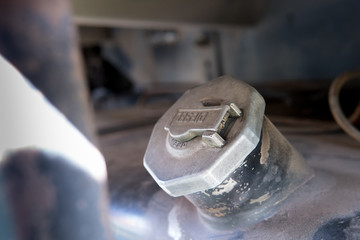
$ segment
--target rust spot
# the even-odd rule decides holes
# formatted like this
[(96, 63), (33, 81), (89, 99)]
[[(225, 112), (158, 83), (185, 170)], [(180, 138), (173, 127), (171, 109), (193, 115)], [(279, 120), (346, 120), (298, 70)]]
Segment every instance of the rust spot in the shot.
[(260, 164), (265, 164), (269, 156), (270, 142), (270, 140), (268, 132), (263, 129), (262, 134), (262, 140), (261, 153)]
[(204, 210), (212, 216), (218, 217), (222, 217), (227, 215), (227, 211), (228, 213), (231, 209), (229, 207), (225, 206), (220, 206), (222, 207), (218, 206), (220, 207), (208, 208), (206, 210)]

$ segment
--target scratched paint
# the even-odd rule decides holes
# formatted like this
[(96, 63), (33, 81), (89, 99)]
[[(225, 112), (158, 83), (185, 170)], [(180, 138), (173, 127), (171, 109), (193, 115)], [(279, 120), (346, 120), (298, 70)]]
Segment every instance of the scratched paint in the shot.
[(229, 180), (226, 180), (221, 184), (217, 187), (216, 187), (212, 193), (212, 195), (221, 195), (225, 193), (228, 193), (233, 190), (234, 187), (236, 186), (237, 182), (231, 178), (227, 179)]
[(266, 194), (256, 199), (250, 199), (250, 204), (259, 203), (261, 206), (262, 202), (263, 202), (267, 200), (270, 196), (269, 192), (266, 193)]

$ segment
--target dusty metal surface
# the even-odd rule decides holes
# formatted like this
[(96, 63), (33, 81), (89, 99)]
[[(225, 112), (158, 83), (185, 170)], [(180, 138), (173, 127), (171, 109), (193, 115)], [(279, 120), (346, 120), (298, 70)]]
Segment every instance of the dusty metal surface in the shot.
[[(296, 152), (288, 150), (290, 146), (284, 138), (279, 138), (276, 129), (265, 119), (264, 126), (259, 149), (255, 148), (252, 157), (255, 161), (246, 161), (242, 169), (252, 181), (248, 181), (240, 174), (227, 179), (216, 188), (183, 197), (171, 197), (161, 190), (143, 168), (142, 159), (151, 132), (152, 126), (101, 135), (101, 145), (106, 158), (109, 171), (111, 203), (110, 210), (112, 227), (117, 239), (264, 239), (356, 239), (358, 235), (360, 203), (360, 145), (343, 134), (332, 124), (307, 121), (297, 121), (275, 118), (291, 144), (301, 153), (314, 172), (314, 177), (304, 184), (305, 180), (302, 176), (306, 168), (301, 161), (292, 161), (296, 158)], [(264, 191), (256, 192), (259, 183), (263, 184), (272, 183)], [(240, 205), (221, 205), (223, 200), (228, 201), (232, 198)], [(253, 171), (263, 171), (262, 178), (257, 178)], [(234, 188), (239, 191), (229, 195)], [(246, 108), (240, 105), (243, 110), (246, 116)], [(216, 195), (211, 198), (206, 199), (208, 195)], [(162, 145), (154, 146), (161, 150)], [(274, 142), (275, 138), (282, 143)], [(244, 183), (237, 186), (238, 181)], [(278, 191), (283, 188), (287, 191)]]
[(164, 114), (155, 126), (144, 157), (144, 165), (154, 179), (165, 192), (172, 196), (185, 196), (196, 208), (202, 220), (215, 229), (232, 229), (248, 227), (264, 220), (274, 214), (282, 201), (298, 188), (312, 178), (313, 172), (306, 164), (302, 157), (276, 129), (272, 123), (264, 116), (265, 103), (262, 97), (255, 89), (244, 83), (230, 77), (225, 76), (188, 91)]
[[(231, 230), (224, 228), (210, 228), (204, 221), (199, 211), (184, 197), (172, 198), (160, 189), (155, 182), (142, 166), (142, 160), (153, 126), (144, 126), (122, 131), (103, 134), (100, 139), (101, 147), (106, 159), (109, 172), (111, 204), (110, 206), (111, 224), (116, 239), (358, 239), (358, 234), (360, 203), (360, 145), (338, 130), (334, 123), (306, 120), (270, 117), (289, 141), (304, 157), (307, 162), (314, 170), (314, 177), (308, 182), (300, 187), (276, 208), (272, 216), (251, 226), (241, 225)], [(265, 194), (256, 198), (250, 198), (251, 203), (264, 206), (269, 196)]]
[[(318, 124), (307, 123), (303, 125), (297, 122), (299, 128), (305, 132), (288, 133), (284, 135), (296, 149), (303, 155), (307, 162), (315, 171), (314, 178), (294, 192), (283, 204), (276, 214), (262, 222), (247, 228), (240, 228), (232, 231), (226, 230), (212, 230), (205, 226), (194, 206), (184, 197), (172, 198), (160, 189), (142, 166), (142, 158), (153, 126), (146, 127), (104, 135), (100, 141), (110, 171), (109, 173), (111, 198), (111, 215), (112, 227), (118, 239), (282, 239), (345, 239), (357, 239), (358, 213), (360, 209), (360, 146), (343, 133), (331, 131), (312, 131)], [(287, 131), (290, 124), (289, 121), (284, 128), (281, 124), (276, 126)], [(147, 188), (146, 195), (141, 194)], [(135, 196), (143, 196), (139, 198)]]
[(144, 153), (152, 130), (152, 126), (143, 126), (128, 130), (106, 134), (100, 136), (100, 147), (105, 157), (108, 171), (110, 202), (110, 220), (113, 233), (116, 239), (142, 239), (151, 229), (148, 220), (145, 219), (145, 215), (148, 210), (148, 206), (151, 199), (156, 192), (161, 191), (156, 183), (147, 172), (142, 163), (142, 158)]

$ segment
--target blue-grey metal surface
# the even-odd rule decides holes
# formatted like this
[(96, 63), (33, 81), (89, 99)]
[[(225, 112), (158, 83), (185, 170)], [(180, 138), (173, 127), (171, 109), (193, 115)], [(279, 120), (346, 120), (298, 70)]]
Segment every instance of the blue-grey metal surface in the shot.
[(249, 82), (261, 82), (273, 80), (321, 80), (332, 79), (346, 71), (359, 68), (360, 56), (360, 50), (359, 46), (360, 36), (359, 32), (360, 18), (358, 11), (360, 7), (360, 2), (355, 0), (317, 0), (311, 1), (291, 0), (287, 1), (277, 0), (267, 14), (257, 26), (245, 29), (239, 32), (224, 31), (223, 40), (225, 74), (232, 75), (240, 79), (245, 79)]
[(333, 132), (333, 128), (317, 131), (323, 125), (315, 124), (298, 125), (296, 133), (290, 133), (288, 127), (278, 125), (292, 145), (301, 153), (315, 172), (314, 178), (294, 192), (281, 206), (275, 215), (251, 227), (238, 228), (231, 230), (214, 230), (203, 224), (194, 206), (184, 197), (172, 198), (161, 190), (141, 166), (142, 157), (151, 133), (152, 126), (146, 127), (101, 136), (100, 142), (106, 158), (109, 171), (111, 203), (110, 209), (111, 215), (111, 225), (117, 239), (313, 239), (318, 239), (322, 236), (326, 239), (334, 239), (338, 236), (346, 236), (339, 239), (356, 239), (358, 233), (357, 222), (360, 204), (360, 145), (341, 132)]

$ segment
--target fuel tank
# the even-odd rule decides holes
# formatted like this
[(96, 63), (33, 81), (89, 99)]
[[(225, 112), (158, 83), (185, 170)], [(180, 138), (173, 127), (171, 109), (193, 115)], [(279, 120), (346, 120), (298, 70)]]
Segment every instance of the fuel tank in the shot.
[[(360, 228), (360, 152), (359, 145), (340, 132), (318, 132), (310, 134), (299, 131), (283, 135), (264, 114), (265, 102), (259, 93), (252, 87), (238, 80), (225, 76), (188, 91), (161, 117), (153, 129), (145, 127), (115, 135), (102, 137), (101, 142), (108, 165), (111, 203), (110, 207), (111, 225), (117, 239), (360, 239)], [(120, 161), (113, 159), (118, 154), (127, 150), (132, 146), (135, 150), (131, 157)], [(140, 160), (144, 151), (144, 161), (145, 171)]]

